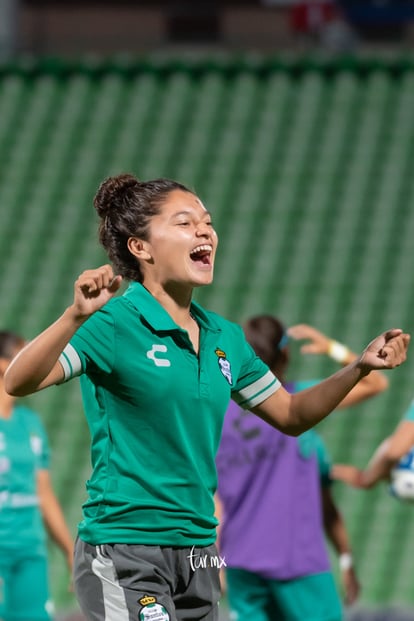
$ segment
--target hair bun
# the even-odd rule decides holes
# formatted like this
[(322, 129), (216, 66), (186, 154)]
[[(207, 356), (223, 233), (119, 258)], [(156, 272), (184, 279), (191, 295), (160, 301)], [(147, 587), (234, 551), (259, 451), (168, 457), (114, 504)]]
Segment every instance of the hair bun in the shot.
[(94, 206), (99, 216), (103, 219), (107, 217), (114, 209), (119, 210), (126, 194), (130, 188), (136, 188), (140, 183), (138, 179), (132, 174), (125, 173), (105, 179), (100, 185), (94, 198)]

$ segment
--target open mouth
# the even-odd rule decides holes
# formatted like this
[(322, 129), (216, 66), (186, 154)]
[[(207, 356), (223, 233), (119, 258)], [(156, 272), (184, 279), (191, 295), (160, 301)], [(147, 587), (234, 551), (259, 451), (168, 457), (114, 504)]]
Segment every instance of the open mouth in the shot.
[(210, 266), (211, 262), (212, 246), (209, 244), (204, 244), (198, 246), (191, 251), (190, 256), (191, 260), (195, 263), (200, 266)]

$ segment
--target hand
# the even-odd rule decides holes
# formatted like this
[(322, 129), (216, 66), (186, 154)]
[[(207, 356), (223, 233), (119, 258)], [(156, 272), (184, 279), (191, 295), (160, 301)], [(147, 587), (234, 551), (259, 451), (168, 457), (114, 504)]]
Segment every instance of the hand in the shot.
[(344, 592), (344, 599), (346, 605), (352, 605), (358, 598), (360, 591), (360, 585), (353, 567), (348, 569), (341, 572), (342, 583)]
[(403, 363), (406, 359), (407, 351), (410, 340), (410, 335), (404, 333), (399, 329), (392, 329), (375, 338), (367, 347), (362, 354), (359, 360), (359, 366), (368, 372), (374, 369), (391, 369), (396, 367)]
[(330, 473), (330, 477), (334, 480), (338, 480), (349, 485), (353, 487), (359, 488), (363, 487), (362, 483), (362, 479), (363, 471), (352, 465), (342, 464), (334, 464), (331, 468)]
[(329, 350), (329, 346), (331, 340), (315, 328), (306, 324), (298, 324), (288, 328), (287, 333), (290, 337), (296, 340), (302, 340), (307, 339), (309, 342), (302, 345), (299, 351), (303, 354), (327, 354)]
[(122, 275), (114, 276), (111, 265), (105, 265), (96, 269), (84, 271), (77, 279), (74, 286), (74, 300), (72, 308), (77, 317), (83, 319), (88, 317), (101, 308), (113, 297), (120, 287), (122, 280)]

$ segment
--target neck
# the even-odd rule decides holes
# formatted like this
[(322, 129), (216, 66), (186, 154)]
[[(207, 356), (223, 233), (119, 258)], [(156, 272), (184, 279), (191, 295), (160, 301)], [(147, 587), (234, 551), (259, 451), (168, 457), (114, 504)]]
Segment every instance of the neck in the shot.
[(143, 285), (163, 307), (178, 325), (183, 325), (191, 318), (190, 314), (190, 310), (192, 298), (192, 290), (187, 287), (181, 288), (176, 286), (170, 287), (152, 283), (147, 283), (144, 281)]

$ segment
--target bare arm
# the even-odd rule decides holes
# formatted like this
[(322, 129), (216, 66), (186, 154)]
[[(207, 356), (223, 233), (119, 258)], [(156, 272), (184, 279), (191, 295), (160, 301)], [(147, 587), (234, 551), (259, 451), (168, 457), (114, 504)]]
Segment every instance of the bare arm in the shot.
[(352, 554), (348, 533), (342, 516), (335, 502), (329, 487), (323, 485), (322, 490), (322, 504), (325, 533), (332, 544), (338, 555), (341, 574), (341, 579), (345, 597), (345, 601), (348, 605), (354, 603), (358, 597), (360, 590), (360, 586), (353, 563)]
[[(223, 506), (219, 496), (217, 492), (214, 497), (215, 509), (215, 516), (219, 522), (217, 529), (217, 533), (216, 544), (218, 550), (220, 553), (220, 542), (221, 526), (223, 518)], [(220, 567), (220, 582), (221, 590), (222, 594), (226, 593), (227, 589), (226, 580), (225, 569), (225, 565)]]
[(67, 309), (61, 317), (37, 337), (26, 345), (12, 361), (6, 371), (4, 378), (6, 391), (15, 396), (24, 396), (40, 390), (63, 380), (64, 376), (63, 368), (57, 360), (71, 338), (81, 324), (74, 316), (71, 309)]
[(48, 470), (39, 470), (37, 476), (37, 484), (41, 510), (43, 519), (48, 532), (54, 541), (62, 551), (65, 556), (70, 571), (72, 571), (73, 559), (73, 540), (70, 532), (65, 520), (61, 507), (53, 490)]
[(216, 542), (218, 547), (219, 547), (220, 541), (220, 537), (221, 525), (223, 517), (223, 506), (219, 496), (217, 492), (216, 492), (214, 497), (215, 511), (215, 516), (219, 522), (216, 531), (217, 535), (217, 539)]
[[(307, 354), (326, 355), (332, 358), (344, 366), (356, 360), (358, 356), (348, 348), (338, 342), (331, 339), (315, 328), (306, 324), (297, 324), (288, 329), (288, 336), (296, 340), (307, 340), (300, 348), (301, 354)], [(374, 370), (362, 378), (338, 405), (338, 409), (346, 408), (378, 394), (384, 391), (388, 388), (389, 383), (388, 379), (382, 371)]]
[(399, 423), (393, 434), (387, 438), (379, 445), (365, 469), (360, 469), (353, 466), (345, 464), (335, 464), (332, 468), (331, 476), (335, 479), (340, 480), (355, 487), (367, 489), (375, 486), (379, 481), (388, 479), (392, 469), (395, 465), (414, 445), (414, 421), (404, 420)]
[(59, 319), (33, 340), (26, 345), (12, 361), (5, 374), (5, 388), (8, 393), (15, 396), (25, 396), (59, 382), (63, 379), (63, 369), (57, 360), (70, 339), (81, 325), (95, 312), (111, 299), (119, 288), (122, 280), (120, 276), (114, 277), (112, 269), (108, 264), (95, 270), (88, 270), (82, 273), (75, 283), (74, 290), (74, 302), (62, 315)]
[(360, 381), (371, 371), (377, 369), (392, 369), (404, 362), (410, 338), (409, 334), (405, 334), (400, 330), (390, 330), (373, 340), (364, 351), (361, 356), (333, 375), (316, 385), (291, 395), (282, 387), (260, 404), (251, 410), (271, 424), (285, 433), (292, 435), (298, 435), (321, 421), (337, 407), (356, 384)]

